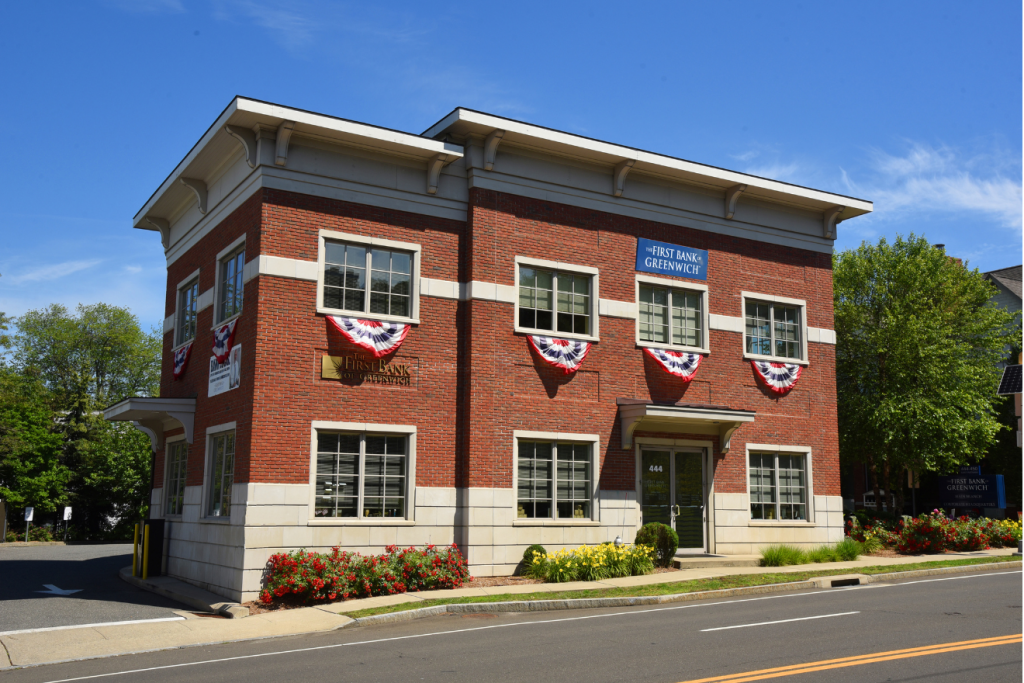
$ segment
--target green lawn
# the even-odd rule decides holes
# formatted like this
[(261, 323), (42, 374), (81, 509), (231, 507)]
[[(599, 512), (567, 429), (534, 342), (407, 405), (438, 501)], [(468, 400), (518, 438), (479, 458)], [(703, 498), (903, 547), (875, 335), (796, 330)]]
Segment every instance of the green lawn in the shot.
[(850, 573), (871, 574), (880, 574), (946, 567), (987, 564), (995, 562), (1014, 561), (1008, 557), (984, 557), (978, 558), (930, 561), (899, 565), (861, 567), (853, 569), (816, 570), (800, 572), (749, 574), (725, 576), (720, 578), (704, 579), (630, 587), (550, 592), (542, 592), (433, 599), (354, 611), (344, 614), (352, 618), (357, 618), (450, 604), (485, 603), (519, 601), (580, 599), (655, 596), (804, 581), (810, 578)]

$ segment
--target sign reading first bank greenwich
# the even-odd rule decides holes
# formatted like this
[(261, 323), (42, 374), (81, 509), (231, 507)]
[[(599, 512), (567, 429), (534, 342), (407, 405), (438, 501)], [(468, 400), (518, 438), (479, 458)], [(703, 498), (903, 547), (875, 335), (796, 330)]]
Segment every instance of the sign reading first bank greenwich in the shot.
[(639, 271), (670, 275), (701, 280), (707, 280), (708, 251), (659, 242), (639, 237), (637, 244), (636, 261), (635, 269)]

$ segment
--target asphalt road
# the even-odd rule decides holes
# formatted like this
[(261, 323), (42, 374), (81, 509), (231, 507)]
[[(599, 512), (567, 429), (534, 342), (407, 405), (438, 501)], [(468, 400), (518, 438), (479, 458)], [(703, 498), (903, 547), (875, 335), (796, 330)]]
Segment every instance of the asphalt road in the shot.
[[(268, 683), (286, 680), (368, 681), (536, 681), (563, 683), (568, 681), (670, 683), (720, 676), (736, 681), (763, 680), (736, 674), (847, 657), (1021, 634), (1022, 572), (989, 573), (751, 598), (625, 609), (494, 615), (445, 616), (397, 624), (347, 629), (330, 633), (192, 648), (7, 671), (3, 683), (39, 683), (66, 680), (176, 682), (203, 680), (246, 683)], [(820, 664), (809, 672), (772, 678), (777, 681), (975, 681), (1020, 683), (1022, 676), (1020, 640), (986, 647), (957, 646), (938, 653), (833, 668)]]
[[(131, 586), (118, 577), (118, 570), (131, 564), (131, 544), (5, 547), (0, 543), (0, 632), (49, 627), (171, 617), (174, 611), (188, 608), (173, 601)], [(47, 594), (46, 583), (64, 590), (80, 589), (76, 593), (66, 596)]]

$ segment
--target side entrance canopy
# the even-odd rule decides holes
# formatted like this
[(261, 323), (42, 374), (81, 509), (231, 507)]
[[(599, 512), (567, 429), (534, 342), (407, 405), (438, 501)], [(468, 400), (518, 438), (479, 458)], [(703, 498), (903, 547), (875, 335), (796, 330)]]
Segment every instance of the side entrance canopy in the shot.
[(621, 423), (622, 449), (631, 448), (634, 431), (646, 431), (718, 435), (721, 453), (729, 452), (731, 436), (743, 423), (754, 422), (756, 413), (752, 411), (731, 409), (727, 407), (696, 404), (661, 403), (627, 398), (617, 398)]
[(131, 421), (140, 430), (149, 435), (153, 449), (156, 450), (163, 447), (165, 431), (183, 427), (187, 443), (193, 443), (194, 420), (196, 405), (196, 398), (163, 398), (131, 397), (123, 400), (107, 408), (103, 412), (105, 419), (109, 421)]

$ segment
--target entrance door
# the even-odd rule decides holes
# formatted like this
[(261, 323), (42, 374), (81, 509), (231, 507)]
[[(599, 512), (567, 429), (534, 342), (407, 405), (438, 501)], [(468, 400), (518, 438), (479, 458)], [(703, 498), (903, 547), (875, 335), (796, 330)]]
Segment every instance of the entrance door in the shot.
[(642, 523), (660, 522), (672, 526), (679, 535), (679, 549), (700, 550), (705, 549), (703, 451), (646, 449), (641, 449), (641, 507)]

